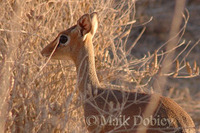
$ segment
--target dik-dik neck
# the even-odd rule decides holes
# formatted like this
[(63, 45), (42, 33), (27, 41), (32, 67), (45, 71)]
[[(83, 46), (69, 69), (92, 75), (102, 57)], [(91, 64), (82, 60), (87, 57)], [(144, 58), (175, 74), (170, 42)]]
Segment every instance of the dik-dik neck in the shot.
[(100, 86), (98, 78), (96, 72), (95, 64), (94, 49), (92, 42), (92, 39), (89, 37), (87, 37), (85, 41), (85, 43), (83, 47), (81, 48), (80, 49), (78, 57), (75, 64), (76, 66), (77, 75), (78, 81), (77, 79), (79, 89), (83, 94), (88, 88), (88, 86), (92, 87), (92, 90), (94, 87), (98, 87)]

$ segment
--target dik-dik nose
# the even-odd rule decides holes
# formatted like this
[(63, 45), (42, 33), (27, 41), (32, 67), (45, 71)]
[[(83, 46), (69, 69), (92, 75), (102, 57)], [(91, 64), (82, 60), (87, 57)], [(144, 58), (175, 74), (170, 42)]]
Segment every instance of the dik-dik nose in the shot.
[(40, 52), (42, 56), (46, 56), (44, 52), (44, 50), (43, 50)]
[(41, 51), (41, 55), (47, 57), (51, 56), (49, 55), (51, 54), (47, 53), (46, 47)]

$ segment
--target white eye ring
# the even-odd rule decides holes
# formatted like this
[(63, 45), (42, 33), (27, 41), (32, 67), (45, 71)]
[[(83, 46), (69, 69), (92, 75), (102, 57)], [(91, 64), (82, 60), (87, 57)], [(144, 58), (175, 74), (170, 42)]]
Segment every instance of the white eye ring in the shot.
[(69, 43), (70, 39), (67, 35), (61, 34), (59, 38), (59, 45), (65, 45), (65, 46)]

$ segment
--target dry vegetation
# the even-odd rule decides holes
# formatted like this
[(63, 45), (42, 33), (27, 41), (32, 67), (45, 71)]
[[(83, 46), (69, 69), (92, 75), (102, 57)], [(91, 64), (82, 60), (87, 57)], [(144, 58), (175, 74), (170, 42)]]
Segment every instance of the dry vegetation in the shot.
[[(192, 48), (199, 43), (192, 43), (182, 40), (183, 35), (188, 21), (188, 15), (185, 11), (184, 22), (185, 22), (180, 31), (180, 38), (177, 47), (168, 51), (164, 51), (164, 47), (167, 43), (164, 44), (153, 53), (148, 53), (142, 58), (137, 58), (133, 56), (131, 52), (135, 45), (142, 35), (145, 30), (145, 24), (149, 22), (141, 24), (135, 24), (136, 10), (134, 0), (118, 1), (113, 0), (107, 1), (99, 0), (95, 2), (92, 0), (82, 0), (78, 1), (74, 0), (67, 1), (45, 0), (9, 0), (5, 1), (0, 1), (0, 10), (1, 14), (0, 19), (0, 101), (1, 99), (0, 108), (0, 130), (7, 132), (76, 132), (85, 132), (85, 128), (82, 108), (76, 85), (76, 75), (74, 65), (69, 61), (50, 61), (42, 57), (40, 53), (41, 49), (45, 46), (61, 31), (75, 24), (78, 18), (85, 13), (95, 11), (99, 12), (99, 28), (94, 40), (96, 59), (96, 67), (100, 81), (107, 84), (114, 83), (116, 87), (126, 89), (132, 91), (144, 91), (151, 94), (153, 90), (151, 87), (155, 80), (157, 75), (162, 75), (177, 78), (190, 78), (199, 75), (199, 69), (194, 60), (194, 65), (185, 61), (187, 56), (184, 56), (181, 60), (179, 57), (188, 46), (192, 45)], [(174, 66), (174, 70), (168, 73), (160, 73), (161, 64), (164, 56), (179, 47), (184, 47), (182, 51), (177, 54), (172, 63)], [(144, 26), (137, 39), (130, 43), (128, 39), (132, 28), (138, 25)], [(182, 94), (182, 99), (190, 97), (190, 100), (187, 105), (193, 102), (189, 93), (190, 90), (186, 90), (189, 92)], [(164, 94), (171, 97), (175, 91), (171, 89)], [(194, 112), (190, 110), (190, 115)], [(186, 52), (189, 54), (191, 49)], [(192, 106), (190, 108), (197, 108)], [(192, 117), (196, 117), (194, 114)]]

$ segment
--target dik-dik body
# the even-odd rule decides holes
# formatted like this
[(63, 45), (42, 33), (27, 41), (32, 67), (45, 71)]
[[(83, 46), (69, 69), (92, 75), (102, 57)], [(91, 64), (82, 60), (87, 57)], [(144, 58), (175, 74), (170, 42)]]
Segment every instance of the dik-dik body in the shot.
[[(122, 91), (114, 89), (107, 88), (100, 84), (97, 76), (95, 67), (94, 50), (92, 40), (97, 29), (98, 25), (97, 15), (95, 12), (91, 14), (85, 14), (78, 20), (76, 25), (70, 28), (59, 33), (57, 37), (48, 45), (42, 50), (41, 54), (49, 58), (50, 54), (52, 59), (63, 60), (72, 60), (76, 66), (78, 87), (83, 99), (82, 98), (83, 104), (85, 121), (88, 131), (94, 133), (114, 132), (125, 133), (140, 133), (140, 127), (146, 128), (145, 132), (150, 133), (161, 133), (165, 132), (184, 133), (195, 133), (194, 124), (191, 118), (186, 111), (185, 111), (176, 103), (172, 99), (161, 96), (157, 94), (151, 94), (137, 93)], [(148, 111), (151, 107), (149, 107), (152, 98), (157, 98), (158, 100), (155, 110), (150, 116), (144, 118), (144, 112)]]

